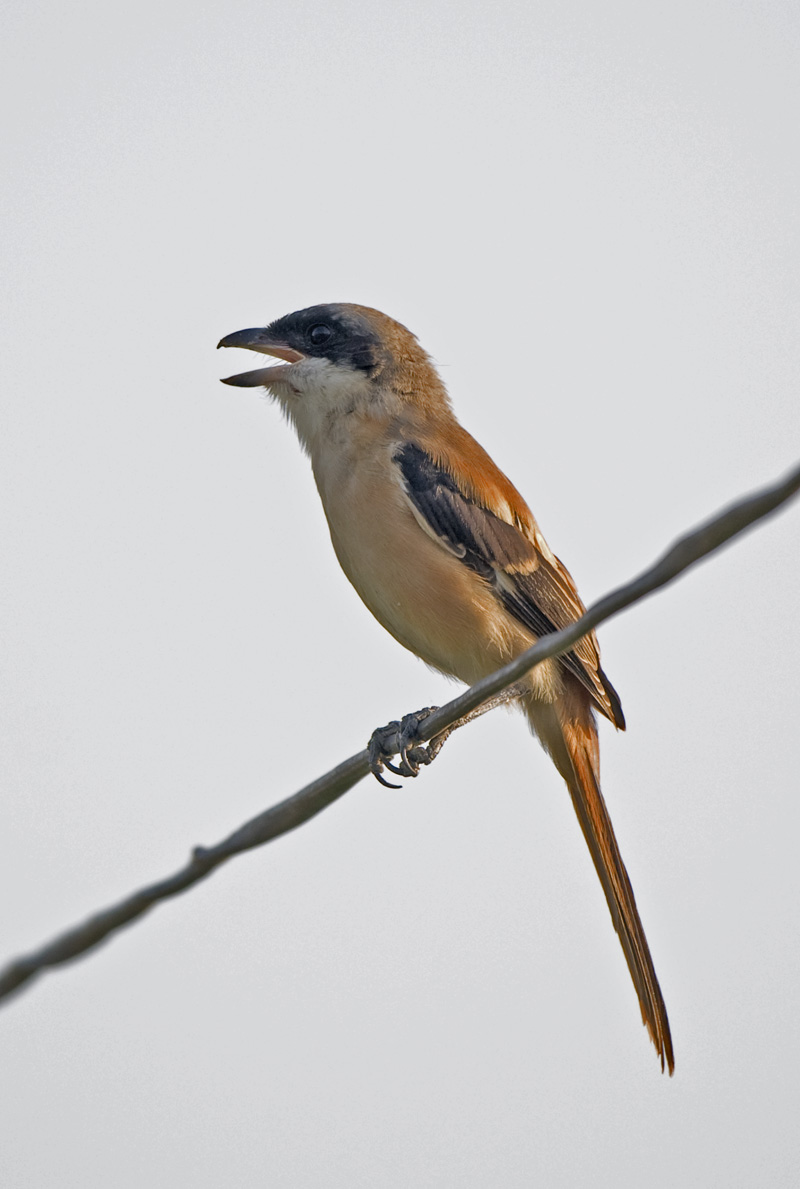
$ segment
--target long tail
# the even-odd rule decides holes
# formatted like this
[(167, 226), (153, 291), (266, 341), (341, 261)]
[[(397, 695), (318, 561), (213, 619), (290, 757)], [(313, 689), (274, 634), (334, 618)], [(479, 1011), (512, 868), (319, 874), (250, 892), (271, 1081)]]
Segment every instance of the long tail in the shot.
[(562, 705), (546, 705), (531, 698), (525, 700), (526, 713), (536, 734), (541, 738), (568, 786), (574, 808), (603, 888), (615, 928), (618, 934), (638, 997), (643, 1021), (660, 1057), (662, 1071), (667, 1067), (671, 1076), (674, 1070), (674, 1056), (667, 1012), (629, 878), (625, 868), (599, 783), (599, 757), (596, 727), (589, 707), (583, 705), (578, 714), (565, 715)]

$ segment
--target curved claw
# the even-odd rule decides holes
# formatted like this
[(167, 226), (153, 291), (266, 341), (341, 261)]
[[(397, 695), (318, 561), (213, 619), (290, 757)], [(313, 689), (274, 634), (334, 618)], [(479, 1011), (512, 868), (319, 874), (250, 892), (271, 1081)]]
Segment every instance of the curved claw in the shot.
[(374, 777), (385, 787), (394, 790), (398, 790), (402, 788), (401, 785), (392, 783), (386, 780), (382, 775), (380, 771), (373, 767), (372, 770)]
[(388, 742), (390, 737), (399, 731), (400, 725), (396, 720), (386, 726), (375, 730), (370, 739), (368, 746), (370, 770), (374, 776), (385, 788), (398, 789), (403, 786), (393, 784), (385, 779), (382, 774), (384, 767), (401, 775), (389, 761), (388, 756), (394, 754), (393, 750), (388, 750)]
[[(385, 780), (382, 773), (385, 768), (401, 777), (417, 777), (421, 767), (430, 763), (441, 748), (448, 732), (435, 738), (427, 745), (419, 744), (419, 725), (438, 708), (426, 707), (418, 712), (405, 715), (401, 721), (394, 721), (374, 731), (368, 746), (371, 772), (384, 787), (399, 788)], [(399, 754), (399, 764), (392, 763), (390, 757)]]

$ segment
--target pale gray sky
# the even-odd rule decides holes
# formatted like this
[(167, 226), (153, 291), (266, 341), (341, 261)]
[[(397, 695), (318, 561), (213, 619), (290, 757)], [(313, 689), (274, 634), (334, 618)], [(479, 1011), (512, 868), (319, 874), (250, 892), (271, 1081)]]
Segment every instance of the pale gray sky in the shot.
[[(319, 301), (348, 300), (378, 306), (413, 328), (440, 365), (461, 416), (522, 491), (588, 600), (636, 573), (676, 535), (736, 495), (777, 477), (800, 455), (799, 14), (794, 3), (363, 3), (42, 3), (6, 12), (1, 80), (5, 93), (1, 508), (4, 564), (0, 860), (0, 955), (11, 956), (182, 863), (193, 843), (208, 843), (361, 747), (375, 726), (450, 692), (371, 620), (337, 569), (306, 460), (277, 412), (257, 393), (220, 386), (239, 360), (213, 352), (221, 335)], [(47, 976), (0, 1015), (0, 1181), (11, 1188), (124, 1186), (371, 1187), (788, 1186), (798, 1183), (800, 900), (798, 779), (800, 512), (795, 506), (683, 581), (601, 631), (605, 665), (626, 706), (628, 734), (601, 729), (604, 784), (670, 1011), (678, 1071), (661, 1078), (591, 863), (562, 784), (517, 717), (497, 713), (460, 734), (420, 781), (395, 794), (367, 782), (303, 830), (236, 862), (78, 964)]]

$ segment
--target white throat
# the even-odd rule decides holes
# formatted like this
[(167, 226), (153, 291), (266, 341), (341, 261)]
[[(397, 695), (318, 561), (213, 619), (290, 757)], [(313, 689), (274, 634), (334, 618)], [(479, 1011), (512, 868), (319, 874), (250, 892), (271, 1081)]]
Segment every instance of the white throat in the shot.
[(326, 359), (308, 357), (285, 369), (286, 378), (273, 381), (267, 389), (278, 402), (295, 428), (302, 445), (308, 453), (314, 454), (323, 441), (329, 440), (341, 418), (367, 405), (376, 396), (374, 386), (366, 372), (362, 370), (335, 364)]

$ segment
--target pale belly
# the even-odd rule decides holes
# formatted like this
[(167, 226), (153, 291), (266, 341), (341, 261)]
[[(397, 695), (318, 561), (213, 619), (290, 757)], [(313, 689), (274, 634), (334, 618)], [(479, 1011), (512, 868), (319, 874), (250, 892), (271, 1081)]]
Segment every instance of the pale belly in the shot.
[[(532, 644), (535, 638), (504, 610), (485, 581), (421, 529), (400, 486), (356, 469), (318, 485), (330, 527), (333, 546), (343, 570), (372, 614), (399, 642), (431, 666), (470, 685), (502, 666)], [(549, 661), (536, 669), (529, 679), (535, 696), (549, 702), (556, 695), (561, 682), (556, 665)]]

